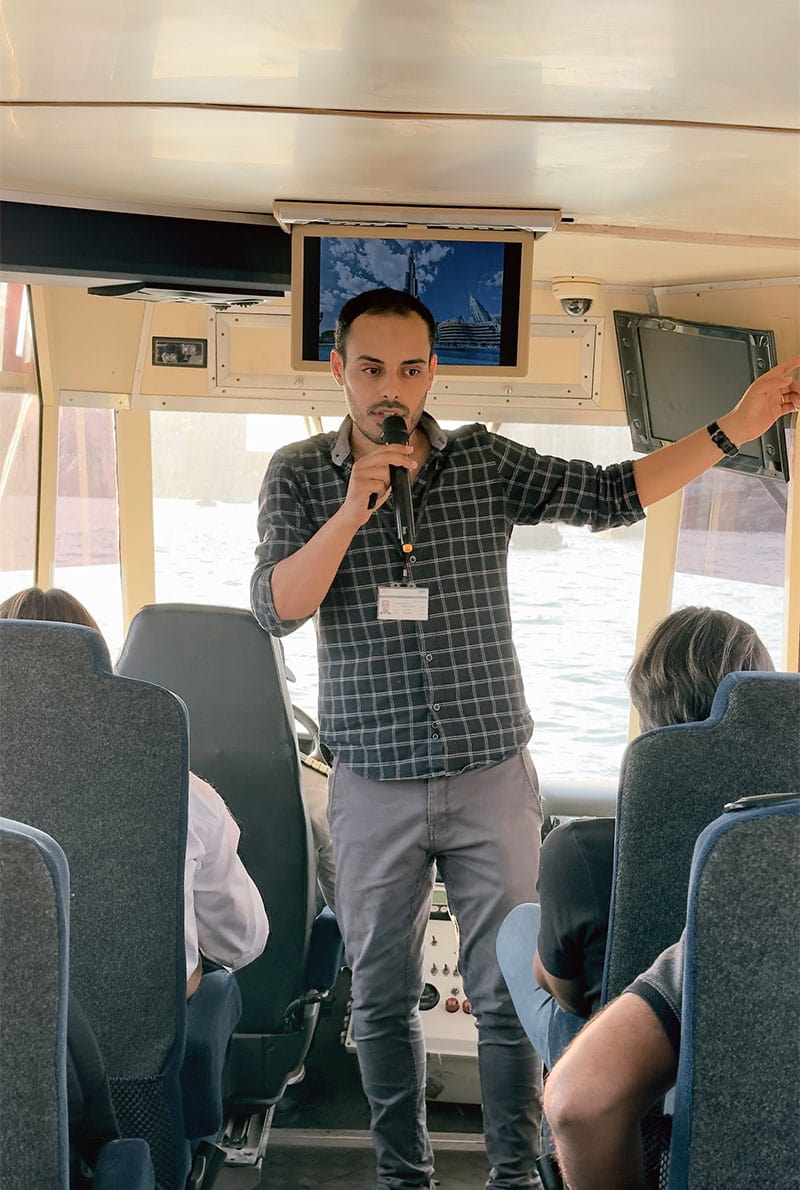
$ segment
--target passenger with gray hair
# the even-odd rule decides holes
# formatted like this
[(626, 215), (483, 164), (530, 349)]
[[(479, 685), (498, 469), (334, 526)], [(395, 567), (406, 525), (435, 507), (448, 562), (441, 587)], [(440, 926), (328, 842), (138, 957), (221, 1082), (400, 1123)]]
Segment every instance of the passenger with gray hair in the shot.
[(750, 625), (725, 611), (708, 608), (686, 607), (675, 612), (656, 625), (628, 672), (628, 681), (632, 702), (638, 713), (642, 732), (666, 725), (701, 721), (708, 718), (716, 691), (722, 678), (731, 671), (774, 671), (772, 659), (756, 632)]
[[(519, 904), (504, 920), (497, 938), (498, 959), (520, 1021), (546, 1067), (550, 1068), (600, 1003), (612, 884), (615, 822), (612, 818), (580, 819), (556, 828), (546, 838), (541, 849), (538, 886), (540, 904)], [(685, 607), (673, 613), (656, 625), (628, 671), (630, 694), (643, 730), (708, 719), (719, 683), (729, 672), (775, 669), (767, 649), (751, 625), (720, 609)]]

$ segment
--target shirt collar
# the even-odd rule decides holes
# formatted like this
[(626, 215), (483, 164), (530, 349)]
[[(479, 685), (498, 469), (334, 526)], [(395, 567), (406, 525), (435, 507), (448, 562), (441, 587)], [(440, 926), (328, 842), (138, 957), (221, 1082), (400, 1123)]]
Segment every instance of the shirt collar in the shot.
[[(351, 417), (347, 415), (341, 425), (331, 450), (331, 459), (334, 465), (341, 467), (351, 455), (350, 442), (350, 433), (352, 424)], [(441, 452), (446, 447), (448, 440), (448, 433), (440, 427), (432, 415), (424, 410), (419, 423), (419, 427), (427, 436), (433, 449)]]

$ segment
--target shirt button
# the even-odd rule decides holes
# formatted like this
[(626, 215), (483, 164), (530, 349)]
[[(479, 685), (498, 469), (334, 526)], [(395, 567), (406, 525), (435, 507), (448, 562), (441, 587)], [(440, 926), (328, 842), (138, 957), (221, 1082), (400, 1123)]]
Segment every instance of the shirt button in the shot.
[(436, 703), (434, 703), (432, 709), (437, 712), (440, 710), (440, 704)]
[(433, 655), (429, 653), (428, 652), (425, 656), (425, 660), (430, 663), (433, 659)]
[(417, 560), (416, 555), (412, 554), (408, 560), (412, 563), (416, 563)]
[(432, 739), (434, 740), (438, 740), (439, 738), (439, 734), (437, 733), (433, 733), (432, 735)]

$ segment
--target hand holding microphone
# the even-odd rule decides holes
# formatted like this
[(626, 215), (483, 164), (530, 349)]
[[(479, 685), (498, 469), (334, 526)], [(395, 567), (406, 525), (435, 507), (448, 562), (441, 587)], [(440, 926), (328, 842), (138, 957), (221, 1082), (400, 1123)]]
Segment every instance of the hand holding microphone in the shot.
[[(397, 532), (401, 549), (405, 555), (409, 555), (413, 549), (415, 530), (409, 473), (405, 467), (390, 466), (390, 478)], [(409, 441), (409, 435), (404, 419), (398, 415), (390, 415), (383, 421), (382, 438), (383, 444), (395, 444), (406, 445)]]

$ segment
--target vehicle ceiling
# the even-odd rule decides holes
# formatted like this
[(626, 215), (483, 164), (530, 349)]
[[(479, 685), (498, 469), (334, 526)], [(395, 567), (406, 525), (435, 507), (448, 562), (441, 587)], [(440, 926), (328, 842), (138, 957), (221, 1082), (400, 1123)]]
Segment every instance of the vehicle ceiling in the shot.
[(612, 0), (594, 5), (575, 0), (296, 0), (290, 4), (257, 0), (5, 0), (0, 19), (2, 86), (0, 175), (6, 200), (157, 213), (239, 212), (270, 217), (274, 200), (488, 207), (558, 208), (573, 221), (537, 244), (536, 280), (573, 272), (612, 284), (663, 285), (792, 276), (800, 272), (800, 135), (800, 7), (795, 0), (768, 0), (758, 8), (722, 0)]

